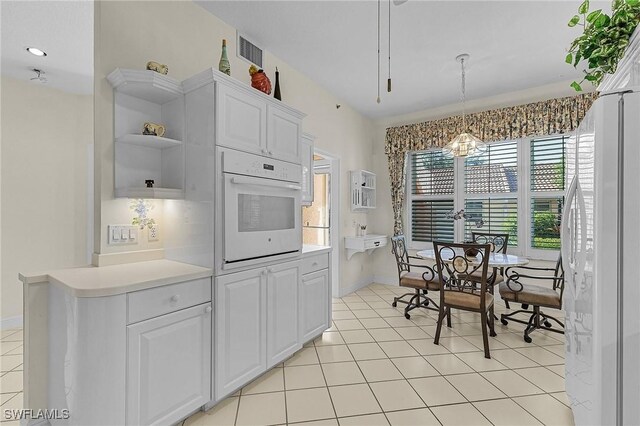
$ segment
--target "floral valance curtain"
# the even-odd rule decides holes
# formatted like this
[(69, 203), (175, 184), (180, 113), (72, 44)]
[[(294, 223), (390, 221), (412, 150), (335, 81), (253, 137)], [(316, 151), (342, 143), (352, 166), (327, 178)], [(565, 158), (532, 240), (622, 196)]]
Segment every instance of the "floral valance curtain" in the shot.
[[(485, 142), (508, 140), (526, 137), (567, 133), (575, 130), (590, 107), (597, 97), (597, 93), (590, 93), (571, 97), (561, 98), (504, 108), (467, 115), (466, 119), (470, 132)], [(394, 234), (402, 234), (402, 209), (405, 195), (406, 159), (408, 152), (444, 146), (462, 131), (462, 116), (455, 116), (438, 120), (387, 128), (385, 142), (385, 150), (388, 160), (394, 217)]]

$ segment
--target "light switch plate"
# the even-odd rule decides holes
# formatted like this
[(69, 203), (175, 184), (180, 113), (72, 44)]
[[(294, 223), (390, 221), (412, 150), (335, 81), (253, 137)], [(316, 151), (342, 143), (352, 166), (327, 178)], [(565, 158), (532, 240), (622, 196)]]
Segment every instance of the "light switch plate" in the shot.
[(108, 225), (108, 244), (113, 245), (130, 245), (138, 243), (138, 227), (131, 225)]
[(148, 228), (148, 241), (150, 242), (154, 242), (159, 240), (159, 228), (157, 224), (155, 224)]

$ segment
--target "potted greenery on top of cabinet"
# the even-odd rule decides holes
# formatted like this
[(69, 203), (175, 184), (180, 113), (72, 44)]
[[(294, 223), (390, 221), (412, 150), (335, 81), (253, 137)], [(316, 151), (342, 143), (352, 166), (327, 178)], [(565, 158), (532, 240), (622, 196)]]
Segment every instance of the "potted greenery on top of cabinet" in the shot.
[[(114, 89), (115, 189), (115, 197), (180, 199), (184, 198), (184, 146), (182, 141), (184, 137), (184, 96), (181, 82), (162, 74), (148, 70), (134, 70), (118, 68), (108, 75), (107, 79)], [(163, 133), (159, 134), (154, 130), (161, 127)], [(157, 127), (154, 123), (162, 124)]]

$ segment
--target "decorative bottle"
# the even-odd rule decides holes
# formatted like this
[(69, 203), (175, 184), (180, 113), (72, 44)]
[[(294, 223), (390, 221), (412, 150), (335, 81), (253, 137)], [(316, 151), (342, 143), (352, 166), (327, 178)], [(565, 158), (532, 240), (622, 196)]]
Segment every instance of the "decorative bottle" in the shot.
[(219, 64), (219, 71), (226, 74), (230, 76), (231, 73), (230, 64), (227, 56), (226, 39), (222, 39), (222, 52)]
[(275, 77), (275, 81), (274, 98), (279, 100), (281, 101), (282, 100), (280, 87), (279, 78), (279, 72), (277, 67), (276, 66)]

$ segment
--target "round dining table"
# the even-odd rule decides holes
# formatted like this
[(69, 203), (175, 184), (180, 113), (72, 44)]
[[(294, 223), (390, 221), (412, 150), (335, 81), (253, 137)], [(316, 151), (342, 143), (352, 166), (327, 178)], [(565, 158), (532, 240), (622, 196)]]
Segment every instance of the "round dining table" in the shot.
[[(488, 266), (491, 268), (504, 268), (518, 266), (523, 266), (529, 264), (529, 259), (519, 256), (500, 253), (490, 253), (489, 256)], [(416, 252), (417, 257), (424, 259), (436, 260), (435, 250), (431, 249)], [(470, 259), (472, 264), (477, 264), (481, 263), (482, 258), (478, 255), (473, 261), (468, 256), (467, 259)], [(452, 262), (453, 256), (444, 256), (444, 262)], [(458, 255), (463, 255), (462, 250), (452, 250)], [(451, 249), (444, 249), (443, 255), (451, 251)]]

